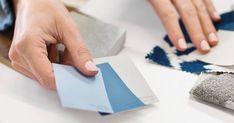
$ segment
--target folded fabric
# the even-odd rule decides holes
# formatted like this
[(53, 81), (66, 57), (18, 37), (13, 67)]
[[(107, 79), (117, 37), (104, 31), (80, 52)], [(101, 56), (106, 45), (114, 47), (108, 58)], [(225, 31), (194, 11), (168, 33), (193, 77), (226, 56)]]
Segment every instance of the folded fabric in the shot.
[[(205, 62), (202, 61), (190, 56), (189, 55), (196, 50), (195, 46), (193, 45), (187, 32), (184, 25), (181, 20), (179, 20), (180, 26), (183, 32), (188, 45), (188, 49), (182, 52), (177, 50), (176, 49), (171, 42), (168, 36), (165, 36), (164, 41), (161, 46), (156, 46), (145, 58), (158, 64), (161, 65), (179, 70), (180, 70), (193, 73), (208, 72), (234, 72), (233, 66), (223, 67), (224, 66), (219, 66)], [(223, 30), (234, 31), (234, 12), (229, 12), (221, 15), (222, 20), (219, 22), (214, 24), (217, 30)]]
[(222, 73), (218, 74), (210, 73), (204, 73), (202, 74), (201, 74), (195, 86), (191, 89), (190, 94), (194, 97), (202, 100), (208, 102), (216, 104), (230, 109), (234, 110), (234, 74)]
[[(71, 108), (93, 111), (102, 112), (102, 116), (106, 113), (111, 113), (111, 114), (130, 110), (150, 104), (158, 100), (145, 81), (140, 74), (133, 64), (127, 57), (123, 56), (115, 57), (103, 58), (94, 60), (98, 63), (97, 67), (100, 69), (98, 74), (94, 77), (87, 77), (81, 74), (78, 70), (71, 66), (61, 65), (57, 64), (53, 64), (53, 67), (55, 75), (57, 89), (61, 102), (64, 107)], [(125, 62), (122, 65), (120, 61)]]

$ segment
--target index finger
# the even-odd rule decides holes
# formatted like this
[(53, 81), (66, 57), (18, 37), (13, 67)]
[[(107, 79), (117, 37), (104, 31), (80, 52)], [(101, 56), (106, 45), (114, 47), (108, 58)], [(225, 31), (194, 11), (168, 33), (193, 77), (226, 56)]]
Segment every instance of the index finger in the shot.
[(69, 20), (70, 23), (65, 23), (64, 22), (63, 27), (59, 28), (61, 29), (60, 31), (62, 38), (60, 38), (64, 41), (62, 43), (64, 44), (72, 59), (72, 61), (75, 67), (85, 75), (91, 77), (95, 76), (98, 72), (98, 69), (92, 59), (91, 53), (87, 47), (84, 42), (77, 26), (73, 20)]
[[(186, 49), (187, 47), (186, 42), (184, 38), (183, 34), (179, 25), (178, 16), (176, 10), (170, 0), (150, 0), (151, 3), (154, 8), (160, 17), (165, 28), (167, 32), (170, 39), (174, 45), (177, 49), (182, 51)], [(164, 6), (161, 5), (163, 4)]]

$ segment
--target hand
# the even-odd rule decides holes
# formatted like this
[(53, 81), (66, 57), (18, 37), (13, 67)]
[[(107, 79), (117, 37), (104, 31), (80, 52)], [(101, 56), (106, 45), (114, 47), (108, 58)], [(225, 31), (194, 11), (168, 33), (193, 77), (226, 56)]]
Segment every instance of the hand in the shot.
[[(73, 65), (81, 71), (84, 75), (89, 76), (93, 76), (97, 74), (98, 70), (95, 65), (92, 61), (91, 56), (88, 50), (82, 40), (81, 36), (77, 27), (75, 23), (72, 19), (67, 9), (61, 4), (59, 0), (14, 0), (15, 7), (16, 13), (16, 19), (14, 36), (12, 44), (9, 52), (9, 56), (12, 62), (12, 65), (15, 69), (29, 77), (38, 81), (42, 85), (46, 87), (51, 89), (55, 89), (55, 80), (51, 62), (56, 61), (57, 49), (56, 44), (60, 43), (64, 44), (66, 48), (64, 55), (63, 63)], [(47, 44), (52, 44), (47, 52)]]
[(205, 53), (209, 51), (211, 47), (211, 46), (215, 46), (218, 42), (218, 39), (216, 30), (212, 22), (213, 21), (218, 21), (221, 19), (219, 15), (216, 11), (214, 5), (213, 5), (211, 0), (150, 0), (150, 2), (161, 19), (169, 36), (169, 37), (174, 45), (178, 50), (183, 51), (187, 48), (187, 43), (186, 45), (185, 39), (179, 25), (178, 20), (178, 14), (180, 15), (182, 20), (185, 25), (187, 31), (192, 41), (196, 47), (200, 52)]

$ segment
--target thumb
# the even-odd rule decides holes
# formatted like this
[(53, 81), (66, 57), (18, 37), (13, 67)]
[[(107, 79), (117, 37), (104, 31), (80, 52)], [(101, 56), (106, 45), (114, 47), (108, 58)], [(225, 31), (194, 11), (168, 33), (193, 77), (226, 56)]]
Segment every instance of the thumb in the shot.
[(69, 53), (72, 58), (73, 65), (82, 73), (87, 76), (94, 76), (98, 73), (98, 69), (93, 61), (90, 53), (88, 49), (84, 43), (82, 38), (81, 37), (79, 32), (78, 29), (74, 29), (73, 27), (72, 31), (66, 31), (69, 32), (73, 32), (71, 33), (67, 33), (64, 35), (63, 36), (63, 42)]

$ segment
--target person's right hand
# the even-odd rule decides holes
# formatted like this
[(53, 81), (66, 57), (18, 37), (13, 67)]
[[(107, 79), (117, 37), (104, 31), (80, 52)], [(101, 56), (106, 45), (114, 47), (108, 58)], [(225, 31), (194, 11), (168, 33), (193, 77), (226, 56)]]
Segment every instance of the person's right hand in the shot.
[[(57, 52), (56, 44), (61, 43), (65, 45), (66, 49), (64, 55), (63, 63), (73, 65), (81, 71), (84, 75), (89, 76), (94, 76), (97, 74), (98, 70), (96, 66), (93, 62), (91, 56), (82, 39), (76, 24), (71, 17), (68, 11), (62, 3), (58, 0), (14, 0), (15, 7), (16, 13), (16, 19), (14, 36), (12, 44), (9, 52), (9, 56), (11, 60), (12, 65), (15, 69), (29, 77), (38, 81), (42, 85), (48, 88), (55, 89), (55, 80), (51, 62), (54, 62), (56, 58)], [(51, 48), (47, 51), (47, 44), (52, 44)]]
[(149, 0), (155, 10), (158, 14), (163, 23), (165, 28), (168, 33), (169, 37), (174, 45), (178, 50), (183, 51), (187, 48), (187, 45), (185, 39), (178, 22), (178, 15), (180, 16), (193, 43), (196, 47), (201, 53), (206, 53), (210, 50), (211, 46), (215, 46), (218, 42), (218, 39), (216, 30), (212, 22), (218, 21), (221, 19), (214, 6), (212, 2), (212, 0)]

